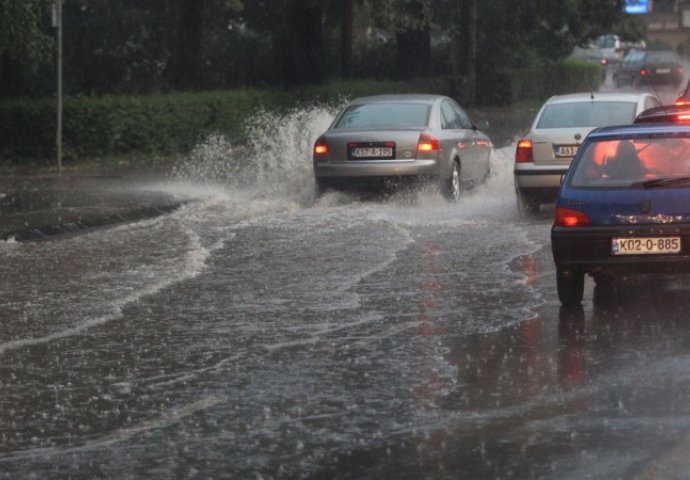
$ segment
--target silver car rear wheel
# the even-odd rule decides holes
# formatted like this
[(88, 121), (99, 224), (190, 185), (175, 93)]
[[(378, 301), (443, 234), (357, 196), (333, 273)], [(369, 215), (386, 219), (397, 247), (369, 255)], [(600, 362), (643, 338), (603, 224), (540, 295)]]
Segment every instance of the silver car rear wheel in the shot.
[(317, 196), (318, 197), (324, 194), (330, 187), (330, 183), (326, 180), (318, 178), (315, 178), (315, 185), (314, 183), (316, 197)]
[(528, 218), (535, 215), (539, 212), (540, 208), (540, 204), (538, 200), (530, 196), (523, 194), (519, 192), (516, 192), (518, 212), (521, 218)]
[(453, 201), (458, 201), (460, 197), (461, 188), (460, 181), (460, 168), (458, 162), (454, 161), (452, 165), (452, 169), (451, 174), (444, 186), (444, 194), (448, 200)]

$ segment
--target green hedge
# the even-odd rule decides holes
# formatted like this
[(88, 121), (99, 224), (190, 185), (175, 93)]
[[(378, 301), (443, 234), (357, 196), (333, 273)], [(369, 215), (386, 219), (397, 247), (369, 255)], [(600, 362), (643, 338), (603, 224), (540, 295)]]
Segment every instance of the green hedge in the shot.
[[(259, 109), (269, 110), (293, 108), (305, 104), (339, 104), (352, 97), (386, 93), (440, 93), (456, 98), (462, 105), (469, 106), (473, 99), (469, 95), (468, 80), (462, 77), (441, 76), (401, 82), (365, 80), (341, 81), (288, 91), (261, 89), (246, 89), (222, 92), (182, 93), (141, 96), (73, 97), (64, 99), (63, 148), (66, 157), (94, 157), (135, 153), (164, 155), (187, 152), (211, 133), (222, 133), (235, 143), (243, 140), (246, 120)], [(598, 66), (567, 62), (543, 68), (488, 72), (477, 85), (475, 101), (481, 105), (507, 105), (526, 100), (542, 100), (554, 94), (575, 91), (597, 90), (601, 81), (601, 72)], [(19, 161), (23, 158), (52, 159), (55, 151), (56, 99), (39, 100), (17, 100), (0, 103), (0, 160)]]
[[(228, 92), (185, 93), (143, 96), (117, 96), (65, 98), (63, 110), (63, 144), (65, 156), (93, 156), (125, 154), (133, 152), (170, 154), (189, 150), (208, 134), (215, 132), (224, 132), (240, 136), (246, 116), (258, 107), (270, 108), (280, 103), (282, 95), (269, 90), (239, 90)], [(0, 158), (26, 157), (41, 158), (54, 156), (56, 124), (56, 100), (15, 100), (0, 105)]]
[(552, 95), (586, 91), (598, 91), (602, 81), (602, 71), (599, 65), (576, 61), (567, 61), (537, 68), (528, 68), (511, 71), (512, 79), (510, 83), (512, 101), (518, 101), (522, 99), (533, 99), (542, 97), (546, 98)]

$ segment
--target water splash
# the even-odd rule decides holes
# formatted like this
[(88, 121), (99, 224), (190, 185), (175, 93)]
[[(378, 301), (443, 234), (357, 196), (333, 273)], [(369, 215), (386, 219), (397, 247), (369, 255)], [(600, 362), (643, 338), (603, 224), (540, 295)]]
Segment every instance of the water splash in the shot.
[(257, 196), (309, 198), (313, 196), (313, 177), (311, 149), (316, 138), (328, 128), (338, 108), (310, 107), (279, 114), (261, 111), (251, 118), (246, 127), (246, 141), (241, 144), (232, 144), (225, 135), (217, 134), (209, 136), (194, 149), (186, 159), (175, 167), (173, 175), (176, 179), (199, 183), (210, 183), (251, 192)]
[[(209, 136), (194, 149), (174, 170), (174, 177), (189, 185), (206, 188), (210, 185), (250, 204), (266, 200), (283, 205), (294, 204), (299, 208), (309, 207), (328, 208), (358, 204), (359, 196), (340, 193), (329, 193), (315, 200), (311, 148), (317, 137), (326, 131), (340, 107), (315, 106), (279, 113), (263, 111), (257, 113), (246, 125), (246, 140), (240, 144), (231, 142), (227, 137), (219, 134)], [(491, 157), (491, 175), (483, 185), (464, 193), (459, 205), (448, 203), (437, 189), (428, 187), (409, 192), (399, 192), (387, 197), (374, 199), (378, 209), (402, 209), (409, 214), (417, 212), (428, 218), (430, 209), (435, 213), (430, 217), (456, 221), (460, 217), (469, 220), (503, 220), (515, 218), (516, 206), (512, 171), (514, 144), (493, 150)]]

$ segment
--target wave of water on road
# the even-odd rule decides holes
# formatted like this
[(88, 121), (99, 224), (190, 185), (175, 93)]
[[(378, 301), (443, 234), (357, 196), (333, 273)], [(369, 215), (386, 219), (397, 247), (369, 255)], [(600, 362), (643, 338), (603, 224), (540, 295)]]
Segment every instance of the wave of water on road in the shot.
[[(525, 243), (524, 229), (516, 224), (518, 219), (512, 173), (514, 145), (495, 149), (491, 156), (491, 175), (485, 183), (465, 193), (458, 204), (448, 203), (436, 189), (430, 188), (378, 198), (363, 198), (357, 195), (332, 191), (315, 199), (311, 154), (312, 145), (317, 137), (327, 129), (336, 113), (336, 109), (312, 107), (279, 115), (260, 113), (247, 128), (248, 145), (234, 145), (221, 135), (214, 135), (199, 144), (189, 157), (176, 167), (173, 176), (179, 188), (202, 191), (210, 186), (232, 198), (232, 210), (243, 210), (241, 222), (262, 222), (275, 225), (286, 220), (286, 212), (291, 212), (296, 223), (305, 230), (327, 228), (327, 217), (332, 214), (339, 216), (339, 223), (355, 228), (365, 222), (385, 222), (401, 231), (431, 225), (461, 228), (466, 225), (506, 224), (502, 236), (516, 235), (515, 250), (506, 252), (506, 263), (529, 250), (532, 246), (516, 248)], [(369, 267), (369, 273), (382, 269), (390, 260), (389, 255), (409, 244), (408, 233), (403, 232), (396, 247), (387, 252), (387, 257)], [(344, 290), (352, 285), (343, 285)]]
[[(231, 238), (235, 227), (258, 222), (279, 223), (291, 218), (297, 229), (324, 228), (332, 221), (345, 231), (364, 222), (385, 222), (399, 239), (381, 251), (379, 261), (372, 258), (335, 290), (347, 290), (362, 279), (383, 269), (411, 242), (409, 229), (432, 225), (454, 227), (513, 221), (516, 215), (512, 178), (512, 146), (496, 150), (491, 157), (491, 176), (485, 184), (465, 194), (459, 204), (449, 204), (435, 191), (395, 195), (385, 199), (365, 200), (344, 193), (331, 193), (314, 200), (310, 151), (315, 138), (329, 126), (335, 110), (314, 107), (281, 115), (259, 114), (247, 128), (249, 144), (237, 148), (221, 136), (213, 136), (198, 146), (186, 161), (177, 166), (171, 181), (146, 188), (159, 188), (196, 202), (169, 217), (79, 238), (53, 245), (49, 243), (28, 245), (5, 242), (0, 248), (9, 255), (4, 265), (9, 283), (0, 289), (14, 293), (4, 309), (30, 323), (51, 309), (64, 319), (36, 329), (28, 339), (6, 331), (0, 339), (0, 352), (78, 334), (84, 330), (119, 317), (122, 309), (142, 296), (152, 294), (172, 284), (193, 277), (203, 270), (210, 255)], [(25, 277), (29, 283), (24, 287), (13, 282), (11, 271), (23, 267), (14, 262), (24, 263), (45, 262), (41, 267), (33, 266), (23, 269), (40, 272), (40, 278)], [(72, 293), (84, 288), (83, 279), (110, 290), (105, 299), (100, 296), (76, 298)], [(524, 234), (519, 228), (508, 224), (503, 234), (519, 236), (521, 249), (505, 252), (506, 261), (525, 252)], [(161, 245), (155, 255), (147, 254), (147, 242)], [(84, 268), (86, 273), (71, 278), (61, 273)], [(109, 249), (122, 252), (117, 262), (110, 260)], [(85, 262), (67, 267), (75, 258), (83, 258)], [(52, 268), (46, 268), (45, 257), (54, 260)], [(55, 284), (64, 295), (55, 298)], [(189, 264), (193, 258), (193, 267), (180, 270), (180, 266)], [(117, 243), (127, 245), (127, 254)]]
[[(315, 201), (311, 149), (316, 138), (328, 128), (338, 109), (313, 107), (282, 114), (259, 113), (247, 127), (247, 143), (235, 145), (222, 135), (212, 135), (199, 144), (186, 159), (175, 167), (172, 176), (176, 181), (202, 188), (210, 185), (242, 195), (248, 203), (259, 200), (279, 203), (292, 202), (303, 208), (340, 206), (345, 205), (356, 207), (367, 204), (358, 196), (332, 192)], [(449, 205), (433, 187), (414, 194), (404, 193), (375, 201), (378, 208), (392, 208), (417, 209), (427, 216), (429, 209), (442, 210), (441, 214), (454, 215), (467, 219), (488, 220), (514, 219), (516, 215), (512, 170), (512, 159), (515, 146), (511, 145), (495, 150), (491, 158), (492, 174), (485, 184), (465, 195), (459, 205)], [(262, 207), (260, 214), (267, 213)]]
[[(317, 431), (301, 426), (304, 418), (329, 418), (336, 405), (358, 405), (358, 400), (331, 379), (346, 378), (354, 368), (339, 358), (372, 355), (375, 365), (358, 369), (369, 377), (367, 394), (384, 399), (371, 418), (380, 422), (382, 436), (399, 430), (400, 406), (409, 409), (404, 428), (421, 429), (438, 420), (436, 407), (421, 408), (409, 393), (409, 385), (424, 385), (431, 399), (453, 385), (454, 368), (445, 358), (448, 349), (435, 338), (418, 333), (434, 324), (455, 325), (453, 332), (496, 328), (520, 319), (524, 312), (505, 300), (505, 287), (521, 274), (504, 271), (511, 259), (534, 249), (523, 226), (516, 223), (511, 146), (496, 150), (491, 159), (492, 173), (486, 184), (464, 194), (459, 204), (448, 204), (435, 190), (369, 200), (336, 192), (314, 199), (310, 152), (313, 141), (329, 125), (333, 111), (315, 108), (275, 117), (261, 116), (249, 127), (250, 144), (239, 147), (216, 135), (202, 144), (176, 170), (172, 180), (149, 186), (195, 201), (169, 216), (57, 242), (0, 245), (8, 260), (0, 268), (0, 292), (12, 291), (13, 298), (6, 306), (17, 321), (0, 333), (0, 354), (18, 365), (35, 363), (28, 346), (59, 343), (45, 358), (60, 358), (63, 364), (82, 366), (83, 358), (103, 363), (103, 372), (111, 372), (110, 348), (133, 358), (130, 371), (116, 369), (104, 381), (106, 394), (128, 398), (142, 392), (159, 402), (159, 389), (175, 401), (185, 395), (184, 385), (198, 383), (233, 397), (214, 419), (231, 426), (240, 419), (247, 425), (246, 433), (230, 440), (229, 459), (260, 471), (256, 452), (286, 426), (284, 419), (293, 415), (299, 441), (311, 446), (311, 437), (343, 449), (355, 447), (364, 433), (359, 415), (344, 409), (331, 421), (336, 428)], [(314, 346), (304, 358), (252, 373), (243, 389), (228, 390), (228, 378), (242, 380), (252, 363), (242, 363), (244, 355), (288, 355), (303, 346)], [(23, 439), (0, 444), (7, 451), (74, 453), (50, 446), (50, 432), (60, 432), (59, 424), (27, 418), (49, 431), (34, 443)], [(120, 431), (134, 432), (158, 426), (147, 419), (146, 398), (140, 399)], [(55, 418), (80, 417), (82, 403), (56, 405)], [(296, 459), (312, 469), (319, 459), (301, 451), (284, 454), (286, 466)], [(313, 394), (302, 400), (291, 381), (296, 378), (313, 383)], [(465, 239), (482, 245), (481, 253), (466, 261)], [(20, 370), (15, 385), (6, 386), (18, 391), (30, 384)], [(422, 352), (412, 356), (400, 337), (407, 338)], [(453, 247), (459, 250), (449, 266), (442, 255)], [(457, 279), (466, 279), (467, 292), (454, 291)], [(378, 347), (399, 342), (398, 347), (383, 355)], [(476, 310), (471, 304), (486, 302), (493, 310)], [(10, 273), (21, 270), (34, 273), (22, 279)], [(81, 351), (80, 336), (94, 349)], [(52, 381), (58, 384), (65, 375), (56, 370)], [(425, 238), (425, 229), (439, 232), (436, 238)], [(390, 397), (391, 385), (399, 387), (398, 396)], [(316, 354), (324, 364), (323, 370), (312, 360)], [(411, 269), (400, 258), (415, 259)], [(226, 281), (231, 287), (214, 291)], [(122, 337), (127, 343), (110, 346)], [(389, 287), (400, 287), (393, 297)], [(454, 239), (455, 231), (468, 235)]]

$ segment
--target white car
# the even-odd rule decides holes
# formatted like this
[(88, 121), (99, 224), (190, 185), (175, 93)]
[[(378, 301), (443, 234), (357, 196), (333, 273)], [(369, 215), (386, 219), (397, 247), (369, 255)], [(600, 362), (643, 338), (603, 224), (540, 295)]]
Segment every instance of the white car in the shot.
[(662, 102), (653, 94), (645, 92), (633, 92), (629, 93), (582, 93), (553, 96), (542, 106), (535, 119), (528, 134), (518, 141), (515, 155), (514, 178), (519, 210), (523, 213), (536, 213), (542, 203), (554, 203), (561, 181), (580, 145), (590, 131), (598, 127), (631, 124), (637, 115), (646, 109), (661, 106)]
[(596, 39), (595, 44), (601, 51), (605, 62), (605, 67), (615, 69), (621, 61), (623, 57), (623, 50), (620, 38), (618, 35), (610, 34), (608, 35), (602, 35)]

